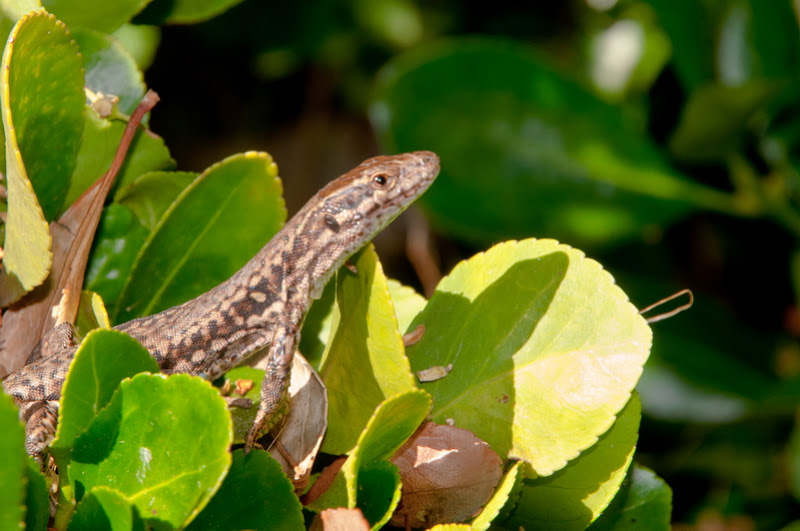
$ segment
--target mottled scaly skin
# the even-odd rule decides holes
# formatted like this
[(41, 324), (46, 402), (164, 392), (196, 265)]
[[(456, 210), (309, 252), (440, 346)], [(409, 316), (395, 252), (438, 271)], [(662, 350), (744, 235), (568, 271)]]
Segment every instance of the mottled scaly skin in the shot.
[[(301, 326), (312, 300), (318, 298), (326, 283), (347, 258), (369, 241), (427, 189), (438, 173), (440, 161), (434, 153), (421, 151), (393, 156), (381, 156), (370, 159), (325, 186), (241, 269), (225, 282), (194, 299), (151, 316), (135, 319), (114, 327), (135, 338), (149, 350), (165, 373), (190, 373), (213, 380), (262, 349), (268, 348), (268, 366), (262, 383), (258, 415), (246, 438), (246, 448), (250, 449), (280, 405), (287, 388), (292, 358), (299, 343)], [(65, 324), (53, 330), (32, 353), (28, 364), (7, 376), (2, 385), (20, 407), (20, 417), (26, 424), (28, 453), (39, 456), (54, 437), (61, 388), (75, 351), (71, 327)]]

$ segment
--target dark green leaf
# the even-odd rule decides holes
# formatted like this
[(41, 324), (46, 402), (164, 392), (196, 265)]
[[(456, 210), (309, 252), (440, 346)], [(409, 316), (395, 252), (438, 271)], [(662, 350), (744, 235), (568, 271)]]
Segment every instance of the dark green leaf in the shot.
[(206, 0), (202, 2), (197, 2), (193, 0), (155, 0), (142, 14), (140, 19), (152, 24), (170, 23), (175, 24), (197, 23), (211, 18), (223, 12), (243, 0)]
[(77, 508), (72, 518), (68, 530), (73, 531), (91, 530), (96, 531), (145, 531), (145, 526), (135, 506), (128, 501), (118, 492), (113, 489), (101, 486), (93, 488), (83, 499)]
[(219, 490), (199, 515), (193, 521), (187, 529), (191, 530), (220, 529), (249, 529), (257, 531), (288, 530), (304, 529), (302, 508), (290, 482), (276, 461), (265, 451), (255, 450), (246, 455), (241, 449), (233, 452), (233, 460), (229, 471)]
[(27, 492), (25, 502), (26, 509), (25, 524), (27, 530), (32, 531), (41, 531), (46, 530), (50, 515), (50, 508), (49, 491), (47, 483), (40, 470), (39, 464), (32, 459), (28, 459), (27, 476)]
[(400, 500), (402, 483), (397, 467), (392, 463), (384, 461), (375, 461), (363, 466), (358, 475), (358, 484), (357, 505), (373, 529), (379, 529), (389, 521)]
[(113, 203), (104, 209), (98, 228), (86, 272), (84, 285), (90, 290), (97, 292), (110, 308), (115, 305), (138, 254), (148, 235), (148, 230), (139, 223), (130, 209), (123, 205)]
[(697, 185), (672, 169), (642, 128), (618, 107), (611, 106), (543, 64), (526, 49), (516, 45), (482, 40), (462, 40), (417, 49), (392, 61), (382, 72), (371, 116), (387, 152), (431, 149), (441, 156), (442, 170), (437, 181), (422, 198), (433, 222), (460, 238), (480, 242), (542, 234), (579, 243), (601, 245), (640, 235), (645, 226), (669, 223), (697, 206), (732, 212), (734, 207), (728, 195)]
[(660, 478), (647, 468), (634, 464), (628, 475), (627, 485), (620, 492), (621, 502), (618, 507), (616, 499), (612, 505), (590, 528), (591, 531), (633, 531), (641, 529), (646, 529), (655, 531), (671, 529), (672, 492), (669, 486)]
[(4, 434), (0, 439), (0, 477), (5, 478), (0, 483), (0, 529), (18, 529), (25, 520), (25, 509), (24, 502), (26, 495), (26, 488), (25, 481), (28, 474), (27, 466), (27, 458), (24, 445), (25, 437), (25, 431), (18, 418), (18, 410), (10, 396), (0, 392), (0, 430)]

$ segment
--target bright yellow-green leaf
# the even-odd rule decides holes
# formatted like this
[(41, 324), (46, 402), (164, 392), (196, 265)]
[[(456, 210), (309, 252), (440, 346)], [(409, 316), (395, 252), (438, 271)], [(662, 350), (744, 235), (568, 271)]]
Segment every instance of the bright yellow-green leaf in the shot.
[(460, 264), (442, 281), (424, 311), (411, 324), (425, 324), (426, 331), (420, 342), (407, 349), (413, 370), (453, 364), (452, 371), (442, 379), (420, 385), (434, 396), (433, 420), (438, 423), (454, 422), (457, 427), (470, 429), (502, 456), (527, 462), (535, 475), (550, 475), (597, 441), (598, 437), (609, 429), (618, 413), (628, 401), (650, 351), (651, 330), (608, 273), (577, 250), (551, 240), (530, 240), (503, 243)]
[(52, 264), (51, 239), (46, 220), (53, 219), (63, 203), (68, 187), (82, 130), (83, 94), (83, 78), (78, 50), (63, 24), (45, 12), (35, 12), (21, 18), (14, 27), (5, 48), (2, 61), (1, 102), (5, 139), (6, 175), (8, 195), (8, 212), (4, 250), (5, 273), (0, 281), (0, 303), (6, 305), (41, 283), (46, 277)]
[(350, 259), (357, 270), (356, 275), (344, 267), (337, 275), (337, 298), (332, 337), (323, 356), (320, 372), (328, 390), (329, 408), (329, 425), (322, 451), (333, 454), (344, 453), (351, 449), (377, 406), (387, 398), (415, 388), (414, 382), (398, 328), (385, 277), (371, 243)]

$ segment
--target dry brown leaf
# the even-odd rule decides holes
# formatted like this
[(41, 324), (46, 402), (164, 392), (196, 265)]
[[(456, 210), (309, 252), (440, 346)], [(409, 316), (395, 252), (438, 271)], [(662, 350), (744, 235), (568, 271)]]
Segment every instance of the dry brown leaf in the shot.
[(391, 524), (396, 526), (427, 527), (442, 523), (461, 522), (475, 515), (490, 498), (502, 475), (502, 463), (500, 458), (486, 443), (467, 430), (450, 426), (426, 423), (400, 449), (391, 460), (398, 468), (403, 484), (401, 501), (391, 520)]
[(82, 288), (88, 256), (106, 197), (123, 162), (131, 141), (142, 118), (159, 101), (156, 92), (149, 91), (131, 116), (109, 170), (78, 198), (60, 218), (49, 225), (53, 239), (53, 265), (50, 274), (43, 284), (36, 288), (8, 309), (3, 316), (3, 325), (0, 329), (0, 377), (25, 364), (30, 353), (43, 336), (55, 327), (57, 319), (52, 310), (59, 307), (60, 319), (74, 323), (79, 297), (72, 297), (61, 303), (63, 292), (79, 294)]
[[(296, 353), (293, 360), (289, 390), (291, 405), (289, 412), (278, 428), (279, 432), (274, 435), (274, 444), (269, 450), (271, 454), (281, 465), (284, 471), (292, 481), (296, 490), (304, 490), (327, 427), (327, 398), (326, 389), (319, 376), (301, 354)], [(264, 356), (252, 363), (254, 368), (265, 369), (267, 358)]]
[(315, 517), (310, 527), (310, 531), (369, 531), (370, 525), (358, 508), (351, 509), (343, 508), (325, 509)]

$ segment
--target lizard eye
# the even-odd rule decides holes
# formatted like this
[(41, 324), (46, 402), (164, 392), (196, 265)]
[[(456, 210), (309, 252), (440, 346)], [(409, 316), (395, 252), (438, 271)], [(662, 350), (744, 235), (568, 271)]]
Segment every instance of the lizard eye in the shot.
[(388, 184), (389, 180), (388, 175), (381, 173), (372, 176), (372, 183), (378, 188), (384, 188)]

